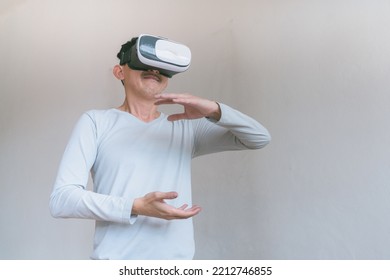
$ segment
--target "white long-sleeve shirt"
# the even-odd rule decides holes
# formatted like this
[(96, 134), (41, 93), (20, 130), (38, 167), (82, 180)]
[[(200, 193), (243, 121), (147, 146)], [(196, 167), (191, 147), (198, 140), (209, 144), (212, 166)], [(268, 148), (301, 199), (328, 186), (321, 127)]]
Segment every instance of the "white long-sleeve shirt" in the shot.
[[(163, 192), (176, 191), (179, 195), (177, 199), (165, 201), (177, 208), (186, 203), (191, 205), (191, 159), (200, 155), (228, 150), (257, 149), (264, 147), (271, 140), (268, 131), (256, 121), (224, 104), (220, 104), (222, 115), (218, 122), (213, 122), (204, 118), (193, 120), (168, 121), (166, 115), (162, 114), (156, 119), (148, 123), (142, 122), (131, 114), (116, 109), (88, 111), (82, 115), (74, 129), (63, 156), (50, 200), (50, 209), (53, 216), (59, 218), (83, 218), (96, 220), (92, 259), (192, 259), (194, 254), (193, 219), (175, 220), (166, 220), (143, 216), (130, 216), (134, 199), (141, 197), (150, 192), (159, 191)], [(86, 189), (89, 175), (90, 171), (93, 179), (93, 192)]]

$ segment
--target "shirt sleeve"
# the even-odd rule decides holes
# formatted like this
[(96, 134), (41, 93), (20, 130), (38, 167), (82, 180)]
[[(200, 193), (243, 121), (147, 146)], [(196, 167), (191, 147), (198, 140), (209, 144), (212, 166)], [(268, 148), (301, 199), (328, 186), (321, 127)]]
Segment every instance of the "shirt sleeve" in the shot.
[(50, 211), (53, 217), (60, 218), (80, 218), (100, 220), (122, 223), (134, 223), (135, 217), (131, 216), (131, 211), (134, 199), (125, 198), (106, 195), (93, 192), (86, 189), (90, 171), (96, 158), (98, 141), (97, 142), (96, 124), (90, 113), (84, 113), (77, 123), (72, 133), (69, 141), (62, 158), (52, 193), (50, 197)]
[(260, 149), (267, 145), (270, 141), (271, 137), (267, 129), (261, 124), (252, 118), (224, 104), (219, 103), (221, 110), (221, 117), (219, 121), (204, 118), (199, 120), (194, 127), (194, 142), (193, 157), (211, 153), (233, 150)]

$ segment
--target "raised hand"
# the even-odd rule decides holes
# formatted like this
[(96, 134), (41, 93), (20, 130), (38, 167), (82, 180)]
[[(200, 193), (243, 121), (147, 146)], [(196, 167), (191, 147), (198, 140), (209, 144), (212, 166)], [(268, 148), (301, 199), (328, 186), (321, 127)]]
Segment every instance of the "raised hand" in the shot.
[(163, 93), (155, 96), (157, 100), (155, 103), (156, 105), (167, 104), (178, 104), (184, 106), (184, 112), (182, 113), (170, 115), (167, 120), (174, 121), (184, 119), (193, 119), (205, 117), (209, 117), (214, 119), (218, 121), (221, 116), (221, 112), (219, 106), (217, 102), (195, 96), (189, 94), (169, 93)]

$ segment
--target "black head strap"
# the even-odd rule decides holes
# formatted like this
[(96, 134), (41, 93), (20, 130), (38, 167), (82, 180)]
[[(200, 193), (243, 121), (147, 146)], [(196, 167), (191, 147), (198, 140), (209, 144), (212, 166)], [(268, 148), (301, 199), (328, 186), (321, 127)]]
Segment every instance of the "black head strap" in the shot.
[(127, 43), (123, 44), (117, 56), (120, 60), (120, 65), (123, 65), (130, 62), (131, 60), (131, 53), (132, 47), (136, 44), (138, 37), (133, 37), (130, 42), (129, 40)]

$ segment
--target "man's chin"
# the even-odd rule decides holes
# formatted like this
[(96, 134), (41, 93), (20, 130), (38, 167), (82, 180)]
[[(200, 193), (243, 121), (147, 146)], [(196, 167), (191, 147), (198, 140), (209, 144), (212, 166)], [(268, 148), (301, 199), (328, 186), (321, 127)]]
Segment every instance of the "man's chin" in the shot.
[(154, 99), (156, 95), (160, 94), (162, 92), (160, 88), (158, 90), (154, 88), (148, 88), (144, 90), (144, 93), (145, 95), (150, 97)]

